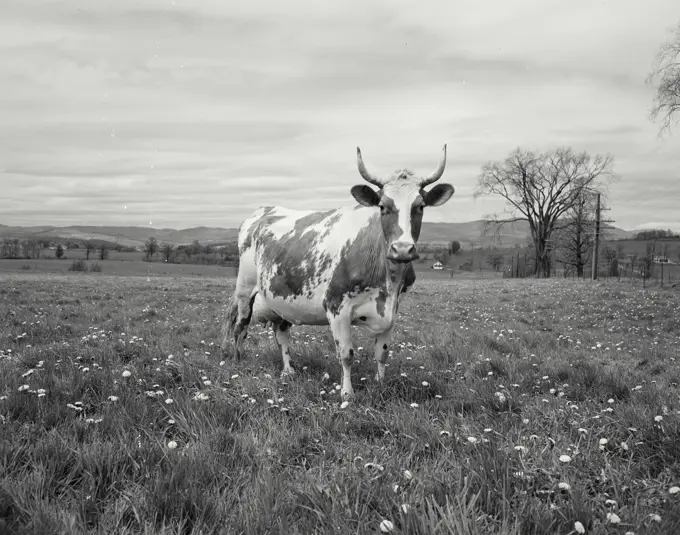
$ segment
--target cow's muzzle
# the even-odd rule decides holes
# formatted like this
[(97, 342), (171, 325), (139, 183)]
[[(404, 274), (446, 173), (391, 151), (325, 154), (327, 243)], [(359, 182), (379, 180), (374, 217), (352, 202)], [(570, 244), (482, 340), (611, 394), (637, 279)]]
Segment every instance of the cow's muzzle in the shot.
[(387, 259), (393, 262), (400, 263), (407, 263), (419, 258), (415, 245), (415, 244), (407, 242), (395, 242), (391, 245), (387, 255)]

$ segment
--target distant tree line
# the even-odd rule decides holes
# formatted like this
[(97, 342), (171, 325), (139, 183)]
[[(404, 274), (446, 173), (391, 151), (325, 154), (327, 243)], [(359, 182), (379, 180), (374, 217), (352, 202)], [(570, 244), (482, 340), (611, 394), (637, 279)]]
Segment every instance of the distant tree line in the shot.
[(654, 240), (661, 239), (680, 239), (680, 234), (676, 233), (669, 229), (668, 230), (658, 229), (651, 229), (647, 230), (641, 231), (635, 234), (634, 239), (640, 241)]
[(135, 248), (100, 240), (81, 240), (50, 238), (31, 239), (5, 238), (0, 244), (0, 258), (11, 259), (37, 259), (44, 255), (44, 249), (54, 250), (54, 256), (58, 259), (65, 258), (68, 250), (85, 249), (88, 261), (91, 254), (96, 254), (100, 260), (108, 259), (109, 251), (128, 252), (134, 252)]
[(178, 246), (165, 242), (159, 243), (155, 237), (150, 237), (144, 244), (143, 251), (145, 254), (145, 261), (160, 261), (168, 263), (184, 263), (210, 265), (230, 265), (238, 262), (238, 247), (237, 242), (227, 242), (223, 244), (210, 244), (202, 245), (199, 240), (195, 240), (190, 244), (178, 245)]

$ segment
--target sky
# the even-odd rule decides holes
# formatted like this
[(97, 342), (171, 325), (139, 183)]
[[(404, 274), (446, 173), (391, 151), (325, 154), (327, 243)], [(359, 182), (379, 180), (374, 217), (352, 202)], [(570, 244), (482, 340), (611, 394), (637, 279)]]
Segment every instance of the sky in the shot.
[(658, 137), (658, 126), (648, 118), (655, 87), (645, 83), (658, 50), (680, 19), (678, 0), (569, 0), (428, 1), (396, 0), (346, 0), (342, 2), (230, 0), (119, 0), (99, 3), (88, 0), (0, 0), (0, 223), (7, 225), (114, 225), (183, 228), (202, 226), (235, 227), (258, 206), (275, 204), (297, 209), (322, 210), (354, 203), (349, 188), (363, 182), (356, 168), (356, 146), (360, 146), (369, 171), (384, 175), (406, 166), (422, 176), (436, 169), (444, 142), (448, 146), (448, 165), (441, 181), (453, 184), (457, 192), (445, 206), (426, 210), (425, 222), (466, 222), (503, 210), (501, 199), (472, 197), (483, 163), (504, 159), (516, 147), (543, 151), (565, 146), (595, 154), (611, 154), (619, 179), (608, 188), (609, 219), (623, 229), (659, 227), (680, 231), (680, 130)]

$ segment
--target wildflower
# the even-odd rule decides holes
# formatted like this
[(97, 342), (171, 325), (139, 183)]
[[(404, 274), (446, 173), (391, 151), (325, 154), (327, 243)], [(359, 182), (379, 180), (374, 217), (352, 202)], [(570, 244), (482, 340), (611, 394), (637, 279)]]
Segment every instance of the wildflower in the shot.
[(676, 494), (680, 493), (680, 487), (676, 486), (674, 486), (670, 488), (668, 492), (672, 495), (676, 495)]
[(580, 521), (576, 521), (574, 524), (574, 529), (577, 533), (581, 534), (585, 534), (586, 531), (583, 525)]
[(621, 521), (620, 517), (615, 513), (611, 512), (607, 513), (607, 521), (613, 524), (619, 524)]
[(559, 461), (563, 463), (567, 463), (571, 462), (572, 458), (568, 455), (564, 454), (566, 455), (562, 455), (559, 457)]
[(410, 481), (413, 478), (413, 474), (408, 470), (404, 470), (403, 474), (405, 479)]
[(233, 380), (238, 378), (240, 376), (237, 374), (235, 374), (231, 376), (232, 381)]
[(349, 402), (347, 401), (343, 401), (340, 406), (341, 409), (344, 409), (349, 406)]
[(176, 441), (169, 441), (167, 444), (168, 449), (172, 450), (176, 449), (178, 445)]
[(601, 446), (605, 446), (608, 442), (608, 439), (606, 438), (601, 438), (599, 441), (599, 445)]
[(655, 422), (661, 422), (663, 420), (663, 416), (659, 415), (658, 415), (654, 417)]
[(561, 482), (558, 484), (558, 488), (561, 490), (567, 491), (571, 488), (569, 484), (565, 482)]
[(380, 528), (381, 532), (388, 533), (393, 531), (394, 530), (394, 526), (392, 522), (388, 520), (384, 519), (385, 520), (382, 520), (380, 524)]
[(194, 400), (201, 401), (205, 401), (209, 399), (209, 396), (203, 392), (199, 392), (194, 396)]
[(525, 454), (527, 450), (526, 447), (519, 445), (514, 447), (515, 450), (523, 454), (524, 452)]
[(174, 403), (174, 400), (172, 398), (168, 398), (165, 400), (165, 404), (169, 405)]
[(624, 451), (628, 451), (629, 448), (626, 442), (621, 442), (620, 444), (620, 448), (624, 450)]
[(17, 390), (20, 392), (24, 391), (29, 389), (31, 387), (27, 384), (23, 384), (25, 385), (21, 385)]
[(108, 400), (112, 402), (115, 402), (119, 400), (119, 397), (114, 395), (112, 395), (108, 397)]
[(477, 442), (477, 438), (471, 436), (467, 439), (469, 443), (473, 444)]
[(401, 509), (404, 514), (408, 514), (410, 510), (410, 505), (405, 503), (403, 504), (401, 504)]
[(506, 399), (506, 396), (501, 392), (495, 392), (495, 396), (498, 400), (501, 403), (505, 403)]
[(411, 409), (412, 408), (418, 408), (418, 403), (414, 403), (416, 402), (410, 404)]
[(429, 385), (430, 384), (426, 381), (422, 381), (422, 383), (421, 383), (423, 387), (428, 387)]
[(452, 434), (450, 432), (445, 430), (441, 430), (440, 432), (440, 436), (447, 437), (448, 437)]
[(649, 516), (652, 521), (655, 522), (660, 523), (662, 520), (661, 516), (657, 514), (650, 514)]
[(126, 370), (122, 372), (122, 377), (127, 378), (131, 376), (131, 372), (127, 370)]
[(370, 462), (366, 463), (365, 462), (364, 468), (368, 470), (375, 469), (378, 471), (383, 471), (384, 467), (381, 465), (376, 463)]

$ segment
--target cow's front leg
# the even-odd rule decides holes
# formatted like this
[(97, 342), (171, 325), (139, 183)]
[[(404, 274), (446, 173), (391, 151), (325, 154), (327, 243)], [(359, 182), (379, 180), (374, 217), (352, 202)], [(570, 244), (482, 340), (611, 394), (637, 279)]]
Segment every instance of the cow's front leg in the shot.
[(377, 372), (375, 376), (375, 381), (380, 381), (384, 378), (385, 372), (385, 364), (389, 354), (389, 344), (392, 337), (393, 329), (391, 328), (381, 333), (376, 335), (374, 351), (375, 359), (377, 366)]
[(341, 395), (344, 400), (348, 400), (354, 396), (354, 393), (351, 381), (351, 365), (354, 358), (354, 350), (352, 346), (351, 333), (351, 322), (348, 316), (342, 315), (334, 317), (332, 315), (329, 319), (331, 329), (336, 345), (338, 358), (342, 367), (342, 378)]

